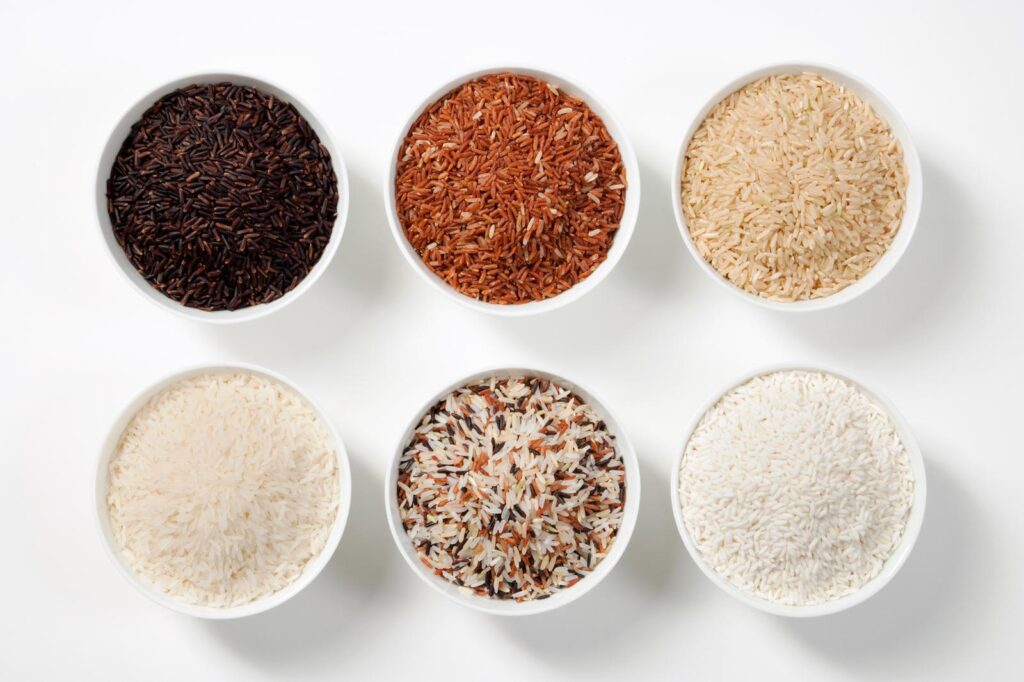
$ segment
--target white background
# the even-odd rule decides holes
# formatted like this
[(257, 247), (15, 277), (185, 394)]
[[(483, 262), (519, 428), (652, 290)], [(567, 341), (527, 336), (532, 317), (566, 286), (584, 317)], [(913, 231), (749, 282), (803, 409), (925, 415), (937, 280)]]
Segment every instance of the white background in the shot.
[[(1024, 544), (1021, 439), (1022, 233), (1024, 12), (1017, 3), (764, 2), (691, 4), (504, 2), (303, 5), (292, 0), (226, 6), (178, 1), (152, 4), (5, 2), (0, 10), (0, 197), (2, 201), (2, 403), (0, 676), (9, 679), (669, 679), (996, 679), (1019, 675)], [(354, 500), (348, 528), (333, 561), (306, 591), (274, 611), (239, 622), (206, 622), (165, 611), (120, 579), (101, 548), (90, 505), (98, 443), (125, 400), (152, 380), (186, 364), (234, 360), (262, 364), (295, 380), (327, 410), (352, 456)], [(713, 587), (688, 558), (671, 520), (668, 469), (692, 414), (727, 381), (755, 366), (782, 361), (828, 363), (876, 387), (900, 407), (919, 437), (928, 472), (928, 509), (919, 543), (900, 575), (874, 599), (844, 614), (812, 621), (784, 620), (745, 607)], [(500, 61), (528, 61), (577, 78), (615, 112), (634, 142), (642, 166), (643, 200), (634, 240), (613, 274), (586, 298), (554, 313), (528, 319), (499, 319), (465, 310), (428, 288), (402, 259), (387, 229), (381, 190), (390, 148), (410, 109), (438, 84), (463, 71)], [(189, 72), (235, 69), (266, 77), (300, 97), (325, 120), (348, 164), (353, 195), (346, 233), (331, 268), (303, 299), (269, 318), (235, 327), (209, 327), (170, 316), (131, 291), (104, 253), (96, 223), (93, 190), (97, 159), (111, 126), (140, 95)], [(419, 404), (446, 383), (476, 368), (503, 365), (543, 365), (594, 388), (620, 417), (642, 459), (643, 499), (638, 528), (620, 565), (599, 588), (562, 610), (529, 619), (501, 619), (466, 610), (423, 586), (398, 556), (385, 524), (381, 481), (397, 437)], [(669, 191), (673, 155), (691, 118), (711, 93), (742, 71), (785, 59), (830, 62), (863, 77), (886, 94), (910, 125), (923, 159), (925, 199), (917, 234), (902, 262), (874, 291), (838, 310), (797, 316), (768, 312), (731, 296), (699, 271), (676, 232)]]

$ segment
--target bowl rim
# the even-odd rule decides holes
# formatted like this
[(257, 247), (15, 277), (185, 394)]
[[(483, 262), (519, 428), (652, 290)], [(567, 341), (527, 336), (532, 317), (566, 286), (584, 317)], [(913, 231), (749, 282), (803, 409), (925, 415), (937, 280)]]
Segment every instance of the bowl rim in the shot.
[[(342, 439), (322, 408), (304, 391), (291, 380), (278, 373), (258, 365), (240, 362), (195, 364), (163, 375), (136, 392), (119, 410), (103, 437), (102, 445), (98, 449), (92, 499), (94, 525), (107, 555), (120, 575), (137, 590), (156, 603), (173, 611), (198, 618), (217, 620), (235, 619), (259, 614), (286, 602), (304, 589), (317, 577), (334, 555), (345, 530), (351, 506), (352, 477), (348, 454)], [(335, 449), (339, 479), (338, 506), (330, 533), (320, 553), (311, 559), (298, 577), (284, 588), (250, 603), (229, 607), (214, 607), (188, 603), (162, 591), (133, 570), (126, 562), (110, 528), (106, 499), (109, 483), (109, 463), (122, 434), (130, 421), (151, 398), (184, 379), (207, 374), (229, 374), (238, 372), (255, 374), (284, 386), (301, 398), (314, 412), (324, 425)]]
[[(546, 68), (519, 62), (505, 62), (460, 72), (429, 91), (404, 121), (395, 138), (384, 177), (384, 203), (391, 234), (405, 260), (431, 288), (444, 294), (450, 299), (468, 308), (499, 316), (520, 317), (551, 311), (577, 300), (593, 289), (608, 276), (620, 260), (633, 236), (640, 211), (641, 191), (640, 167), (634, 148), (625, 128), (604, 103), (593, 95), (593, 90), (580, 84), (578, 79), (570, 78)], [(408, 131), (423, 112), (438, 100), (462, 84), (485, 75), (505, 72), (529, 76), (554, 84), (560, 89), (584, 101), (603, 122), (619, 149), (627, 179), (627, 186), (623, 212), (616, 234), (604, 260), (591, 274), (560, 294), (546, 299), (519, 304), (500, 304), (481, 301), (459, 292), (430, 270), (409, 243), (397, 214), (395, 188), (398, 157)]]
[[(306, 102), (275, 82), (243, 71), (233, 70), (216, 70), (190, 73), (167, 81), (151, 89), (128, 106), (111, 127), (98, 154), (95, 190), (98, 232), (104, 251), (131, 288), (152, 304), (163, 310), (191, 320), (214, 324), (228, 324), (252, 321), (276, 312), (296, 300), (317, 282), (329, 266), (337, 251), (347, 223), (350, 205), (350, 184), (345, 160), (334, 144), (330, 129), (325, 122)], [(296, 286), (274, 301), (233, 310), (207, 311), (183, 305), (152, 287), (133, 266), (113, 237), (111, 221), (106, 209), (106, 185), (115, 158), (132, 126), (151, 105), (165, 95), (187, 85), (213, 83), (224, 81), (259, 89), (292, 104), (308, 123), (330, 155), (337, 182), (338, 196), (338, 210), (330, 238), (320, 258)]]
[[(826, 63), (805, 61), (776, 62), (743, 72), (715, 91), (692, 118), (674, 158), (670, 177), (673, 212), (679, 232), (688, 251), (701, 270), (737, 297), (767, 309), (786, 312), (808, 312), (828, 309), (856, 299), (874, 287), (893, 270), (908, 248), (919, 222), (924, 189), (921, 161), (909, 129), (899, 112), (883, 94), (864, 79), (848, 71)], [(805, 71), (813, 72), (832, 80), (860, 97), (886, 122), (901, 145), (908, 176), (903, 216), (893, 241), (875, 265), (857, 281), (831, 295), (820, 298), (788, 302), (765, 298), (744, 290), (729, 281), (704, 259), (691, 238), (682, 205), (681, 181), (686, 152), (693, 136), (713, 108), (729, 95), (755, 80), (770, 75), (797, 74)]]
[[(389, 530), (399, 553), (418, 578), (433, 590), (462, 605), (480, 612), (498, 616), (525, 616), (548, 612), (577, 600), (596, 587), (610, 574), (626, 550), (635, 528), (640, 509), (641, 479), (638, 457), (620, 422), (601, 399), (588, 388), (548, 370), (509, 365), (475, 371), (447, 384), (419, 406), (403, 430), (391, 457), (384, 479), (384, 502)], [(421, 564), (401, 522), (395, 493), (400, 459), (411, 435), (426, 412), (449, 393), (474, 381), (503, 375), (516, 376), (535, 376), (551, 381), (571, 390), (587, 402), (605, 421), (614, 437), (625, 468), (627, 491), (623, 519), (609, 553), (598, 565), (575, 584), (544, 599), (519, 602), (466, 594), (461, 588), (434, 575)]]
[[(927, 486), (925, 466), (921, 451), (907, 421), (891, 401), (877, 391), (843, 371), (811, 363), (778, 363), (755, 368), (730, 381), (698, 410), (687, 426), (682, 444), (675, 456), (670, 474), (670, 499), (676, 528), (690, 557), (705, 576), (721, 590), (745, 604), (774, 615), (798, 618), (818, 617), (838, 613), (858, 605), (876, 594), (892, 580), (906, 562), (919, 536), (926, 508)], [(704, 415), (732, 390), (757, 377), (784, 371), (803, 371), (824, 373), (846, 381), (863, 393), (891, 418), (907, 452), (914, 479), (914, 497), (903, 535), (878, 574), (853, 593), (822, 604), (799, 606), (780, 604), (742, 590), (728, 582), (703, 559), (692, 538), (683, 518), (679, 493), (680, 470), (689, 441)]]

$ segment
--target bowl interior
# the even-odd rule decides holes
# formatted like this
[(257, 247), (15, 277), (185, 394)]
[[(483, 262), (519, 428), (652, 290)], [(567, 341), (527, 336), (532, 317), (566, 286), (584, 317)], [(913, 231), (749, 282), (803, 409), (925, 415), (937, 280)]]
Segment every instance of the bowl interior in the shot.
[[(794, 312), (820, 310), (836, 306), (854, 299), (873, 287), (886, 276), (900, 259), (908, 246), (918, 223), (923, 195), (922, 171), (918, 153), (905, 122), (893, 106), (882, 94), (860, 78), (830, 66), (811, 63), (788, 63), (769, 66), (745, 74), (734, 79), (715, 93), (696, 115), (688, 128), (676, 157), (672, 177), (672, 192), (676, 222), (687, 248), (700, 267), (717, 282), (744, 299), (770, 309)], [(767, 299), (748, 292), (733, 284), (705, 261), (693, 243), (682, 207), (681, 180), (686, 151), (692, 137), (712, 109), (727, 96), (753, 81), (769, 75), (798, 74), (807, 71), (817, 73), (841, 85), (868, 103), (889, 125), (901, 145), (908, 174), (905, 208), (899, 229), (890, 246), (872, 269), (857, 281), (832, 295), (818, 299), (789, 302)]]
[[(230, 73), (210, 73), (189, 76), (172, 81), (145, 95), (122, 116), (111, 132), (100, 158), (95, 186), (97, 214), (102, 239), (115, 264), (137, 291), (148, 300), (163, 309), (191, 319), (215, 323), (228, 323), (252, 320), (280, 309), (296, 299), (313, 285), (327, 267), (338, 248), (346, 222), (349, 205), (349, 185), (345, 163), (335, 148), (327, 128), (302, 102), (276, 85), (253, 77)], [(214, 83), (225, 81), (259, 89), (293, 105), (307, 121), (331, 156), (331, 162), (338, 180), (338, 212), (329, 241), (320, 259), (307, 275), (289, 292), (272, 302), (231, 311), (206, 311), (186, 306), (166, 296), (151, 286), (129, 261), (115, 238), (107, 209), (106, 184), (115, 159), (132, 126), (152, 104), (165, 95), (187, 85)]]
[[(388, 522), (394, 540), (405, 561), (421, 579), (431, 587), (459, 603), (483, 612), (499, 615), (527, 615), (549, 611), (574, 601), (593, 588), (610, 573), (624, 552), (634, 529), (639, 510), (640, 494), (640, 477), (637, 456), (618, 421), (592, 393), (576, 384), (552, 373), (524, 368), (505, 368), (478, 372), (449, 385), (423, 404), (402, 434), (385, 478), (385, 499)], [(562, 590), (545, 599), (520, 602), (488, 598), (465, 592), (454, 584), (436, 576), (422, 564), (402, 525), (396, 495), (399, 460), (421, 418), (433, 405), (447, 396), (450, 392), (471, 382), (491, 377), (506, 376), (535, 376), (543, 378), (570, 389), (586, 401), (604, 420), (615, 438), (625, 466), (627, 491), (623, 519), (610, 552), (594, 569), (573, 586)]]
[[(455, 78), (436, 88), (415, 110), (402, 127), (392, 151), (384, 194), (389, 222), (396, 243), (410, 265), (432, 286), (458, 302), (473, 309), (498, 315), (523, 316), (553, 310), (576, 300), (595, 287), (614, 267), (625, 251), (634, 231), (640, 204), (640, 178), (639, 167), (634, 150), (622, 127), (608, 109), (582, 88), (561, 76), (534, 68), (505, 65), (478, 70)], [(483, 302), (461, 293), (450, 286), (427, 267), (408, 241), (398, 217), (395, 192), (395, 182), (398, 156), (406, 135), (411, 127), (423, 112), (436, 101), (465, 82), (488, 74), (510, 72), (534, 77), (552, 83), (561, 90), (584, 101), (602, 120), (619, 149), (627, 179), (627, 187), (622, 219), (606, 258), (591, 275), (559, 295), (540, 301), (508, 305)]]
[[(718, 587), (735, 598), (751, 606), (772, 614), (791, 617), (815, 617), (843, 611), (864, 601), (882, 589), (895, 575), (906, 561), (919, 535), (925, 511), (927, 488), (923, 458), (907, 422), (891, 402), (860, 382), (834, 370), (808, 366), (780, 365), (761, 369), (744, 375), (716, 394), (714, 398), (704, 405), (688, 426), (681, 450), (675, 459), (670, 479), (673, 513), (678, 531), (689, 554), (704, 574)], [(862, 391), (891, 418), (906, 449), (915, 481), (914, 497), (911, 510), (903, 536), (891, 556), (884, 562), (881, 572), (854, 593), (823, 604), (800, 606), (779, 604), (744, 591), (732, 585), (703, 560), (683, 519), (679, 494), (679, 472), (685, 453), (686, 445), (703, 416), (729, 392), (756, 377), (780, 371), (791, 370), (821, 372), (841, 378)]]
[[(285, 602), (300, 591), (317, 576), (333, 555), (345, 528), (351, 501), (351, 475), (348, 458), (342, 440), (321, 409), (290, 381), (268, 370), (250, 365), (236, 364), (197, 367), (174, 373), (143, 390), (128, 403), (111, 426), (100, 450), (96, 475), (94, 503), (100, 532), (109, 556), (122, 576), (138, 590), (154, 601), (168, 608), (188, 615), (210, 619), (231, 619), (257, 614)], [(310, 561), (298, 578), (282, 590), (250, 603), (233, 607), (213, 607), (187, 603), (162, 591), (133, 570), (125, 559), (112, 531), (106, 502), (109, 485), (109, 463), (124, 430), (137, 412), (154, 396), (181, 380), (204, 374), (228, 374), (245, 372), (265, 377), (290, 389), (298, 395), (310, 406), (326, 427), (336, 451), (339, 480), (338, 510), (330, 534), (320, 554)]]

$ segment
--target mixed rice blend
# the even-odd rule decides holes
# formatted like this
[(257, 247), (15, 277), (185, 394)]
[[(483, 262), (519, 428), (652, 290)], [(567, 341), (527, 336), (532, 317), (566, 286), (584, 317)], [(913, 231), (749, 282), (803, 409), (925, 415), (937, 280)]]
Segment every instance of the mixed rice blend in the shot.
[(400, 460), (397, 492), (401, 521), (423, 564), (441, 578), (481, 596), (520, 601), (545, 598), (579, 581), (608, 554), (622, 521), (626, 492), (624, 463), (606, 423), (579, 396), (553, 382), (535, 377), (493, 377), (455, 390), (425, 414)]

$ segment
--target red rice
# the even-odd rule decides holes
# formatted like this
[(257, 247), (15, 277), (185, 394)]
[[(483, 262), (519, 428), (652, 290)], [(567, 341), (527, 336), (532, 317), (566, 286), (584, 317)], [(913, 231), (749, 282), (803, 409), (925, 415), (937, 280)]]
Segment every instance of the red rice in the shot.
[(501, 304), (517, 304), (542, 300), (562, 293), (591, 274), (606, 257), (622, 217), (626, 187), (625, 172), (619, 150), (600, 118), (581, 99), (560, 92), (555, 86), (529, 76), (501, 72), (471, 80), (434, 102), (411, 127), (399, 154), (395, 185), (398, 216), (409, 242), (430, 269), (459, 292), (482, 301)]

